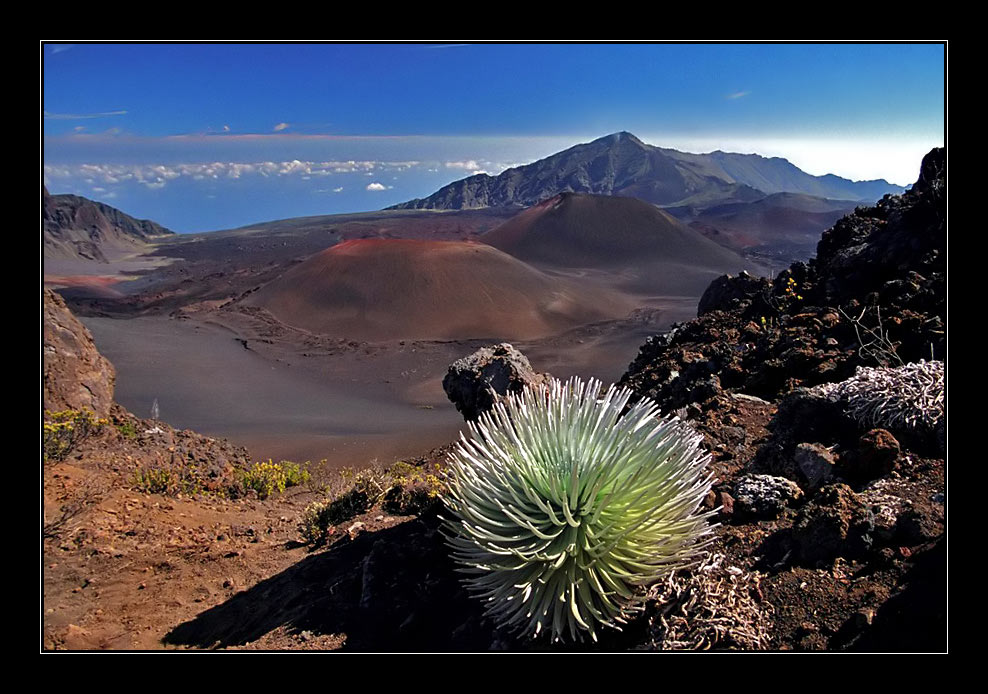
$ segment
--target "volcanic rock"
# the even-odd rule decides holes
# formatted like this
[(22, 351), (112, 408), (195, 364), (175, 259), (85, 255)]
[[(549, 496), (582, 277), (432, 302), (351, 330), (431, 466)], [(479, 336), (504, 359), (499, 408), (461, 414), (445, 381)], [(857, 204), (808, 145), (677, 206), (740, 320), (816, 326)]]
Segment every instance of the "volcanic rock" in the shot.
[(99, 353), (87, 328), (71, 312), (60, 295), (48, 289), (43, 289), (43, 410), (54, 411), (87, 409), (104, 418), (109, 412), (113, 401), (115, 371), (111, 363)]
[(743, 309), (748, 307), (756, 296), (771, 289), (771, 281), (766, 278), (757, 278), (750, 275), (746, 272), (741, 272), (738, 276), (725, 275), (718, 278), (709, 285), (701, 297), (697, 309), (697, 315), (701, 316), (714, 310), (720, 310)]
[(799, 557), (806, 565), (839, 557), (852, 558), (862, 556), (872, 545), (872, 533), (875, 527), (874, 518), (870, 510), (846, 484), (833, 484), (822, 489), (811, 502), (800, 511), (792, 530), (792, 538)]
[(901, 450), (898, 440), (889, 432), (883, 429), (873, 429), (860, 437), (858, 448), (854, 457), (853, 466), (847, 473), (858, 479), (875, 479), (891, 473), (899, 459)]
[(734, 511), (758, 518), (773, 518), (781, 514), (784, 509), (801, 498), (804, 494), (795, 483), (785, 478), (767, 475), (749, 474), (738, 479), (734, 488)]
[(481, 348), (472, 354), (456, 361), (450, 367), (443, 381), (443, 387), (448, 397), (467, 421), (472, 421), (491, 408), (499, 398), (523, 391), (525, 387), (548, 383), (552, 378), (547, 374), (541, 374), (534, 371), (527, 357), (507, 342), (498, 345)]
[(794, 457), (796, 469), (800, 472), (806, 489), (814, 489), (827, 482), (833, 475), (835, 464), (834, 458), (830, 451), (822, 445), (813, 443), (801, 443), (796, 448)]

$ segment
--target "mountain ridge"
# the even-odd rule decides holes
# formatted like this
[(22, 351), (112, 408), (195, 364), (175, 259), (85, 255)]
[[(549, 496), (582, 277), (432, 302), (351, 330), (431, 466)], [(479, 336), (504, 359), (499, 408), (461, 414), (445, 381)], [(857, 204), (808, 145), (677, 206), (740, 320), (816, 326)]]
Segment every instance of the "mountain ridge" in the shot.
[(480, 173), (451, 183), (427, 197), (414, 199), (386, 209), (471, 209), (485, 207), (527, 207), (560, 193), (569, 192), (635, 197), (659, 206), (722, 204), (731, 201), (750, 202), (774, 193), (802, 193), (825, 198), (870, 201), (887, 193), (901, 193), (905, 189), (883, 180), (856, 182), (831, 174), (816, 176), (804, 172), (786, 159), (717, 151), (706, 154), (696, 154), (649, 145), (629, 132), (621, 131), (572, 147), (529, 164), (508, 169), (496, 176)]
[(67, 194), (52, 195), (43, 186), (42, 213), (42, 228), (43, 254), (44, 258), (77, 259), (103, 263), (107, 263), (118, 257), (143, 249), (153, 239), (175, 234), (174, 232), (153, 221), (135, 218), (114, 207), (77, 195)]

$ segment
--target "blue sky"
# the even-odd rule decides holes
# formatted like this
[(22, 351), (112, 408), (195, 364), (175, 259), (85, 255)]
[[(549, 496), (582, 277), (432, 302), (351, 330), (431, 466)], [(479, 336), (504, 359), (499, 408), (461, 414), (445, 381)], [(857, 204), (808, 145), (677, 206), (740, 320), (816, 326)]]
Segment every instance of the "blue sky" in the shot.
[(103, 201), (183, 232), (226, 228), (274, 218), (376, 209), (431, 192), (449, 182), (478, 171), (493, 173), (612, 132), (627, 129), (651, 144), (691, 151), (741, 151), (786, 157), (812, 174), (833, 173), (856, 179), (882, 177), (902, 185), (914, 181), (922, 153), (945, 142), (945, 48), (941, 45), (499, 45), (432, 44), (362, 45), (171, 45), (43, 44), (43, 177), (51, 192), (72, 192)]

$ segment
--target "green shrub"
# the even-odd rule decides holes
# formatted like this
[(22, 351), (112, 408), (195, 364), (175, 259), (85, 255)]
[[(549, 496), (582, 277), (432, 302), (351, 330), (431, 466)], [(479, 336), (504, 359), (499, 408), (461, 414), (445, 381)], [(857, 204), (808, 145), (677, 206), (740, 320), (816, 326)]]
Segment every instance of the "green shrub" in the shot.
[(115, 425), (120, 435), (127, 439), (132, 440), (137, 438), (137, 430), (133, 422), (134, 421), (126, 420)]
[(299, 530), (303, 540), (312, 544), (319, 544), (325, 541), (329, 527), (347, 522), (379, 504), (389, 513), (405, 515), (424, 513), (439, 503), (444, 486), (435, 467), (429, 471), (399, 461), (386, 470), (374, 469), (355, 470), (348, 468), (340, 471), (341, 490), (328, 499), (314, 502), (304, 510), (299, 521)]
[(487, 614), (502, 626), (534, 635), (548, 632), (553, 640), (576, 639), (588, 634), (596, 640), (598, 624), (619, 628), (643, 603), (645, 587), (664, 579), (672, 571), (694, 561), (710, 535), (709, 514), (696, 513), (713, 482), (706, 465), (709, 457), (700, 450), (701, 436), (676, 419), (657, 419), (658, 407), (644, 399), (623, 413), (632, 393), (612, 387), (602, 394), (600, 382), (573, 380), (515, 394), (470, 425), (471, 438), (462, 438), (450, 457), (449, 493), (443, 498), (452, 517), (444, 521), (454, 560), (463, 567), (469, 589), (487, 603)]

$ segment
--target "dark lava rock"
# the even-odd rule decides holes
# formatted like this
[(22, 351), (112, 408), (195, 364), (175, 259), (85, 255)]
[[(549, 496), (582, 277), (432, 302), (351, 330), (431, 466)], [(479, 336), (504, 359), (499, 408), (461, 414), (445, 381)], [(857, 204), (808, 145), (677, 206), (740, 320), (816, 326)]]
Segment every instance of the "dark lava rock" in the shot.
[(739, 308), (747, 308), (756, 296), (771, 289), (771, 282), (766, 278), (755, 278), (743, 270), (738, 276), (724, 275), (714, 280), (705, 291), (698, 304), (697, 315), (701, 316), (714, 310), (727, 310)]
[(448, 397), (467, 421), (475, 420), (494, 405), (498, 398), (513, 393), (519, 393), (527, 386), (548, 383), (550, 375), (534, 372), (527, 357), (507, 342), (495, 346), (483, 347), (472, 354), (456, 361), (449, 368), (443, 382), (443, 387)]
[(842, 403), (837, 402), (811, 389), (801, 388), (789, 394), (779, 403), (778, 410), (769, 427), (778, 441), (785, 444), (806, 441), (816, 441), (831, 445), (835, 443), (848, 444), (855, 439), (859, 431), (857, 423), (848, 416)]
[(738, 479), (734, 488), (734, 512), (758, 518), (773, 518), (781, 514), (785, 507), (799, 500), (803, 494), (798, 485), (786, 478), (767, 475), (748, 474)]
[[(775, 400), (802, 387), (842, 381), (854, 375), (857, 366), (873, 366), (882, 354), (863, 349), (861, 336), (879, 330), (903, 362), (943, 358), (945, 353), (946, 287), (946, 191), (944, 151), (938, 148), (925, 157), (919, 182), (901, 196), (887, 196), (872, 207), (860, 207), (825, 232), (810, 263), (795, 263), (772, 280), (770, 288), (756, 289), (763, 280), (719, 278), (704, 296), (697, 319), (676, 326), (668, 334), (648, 340), (620, 382), (642, 396), (651, 397), (665, 412), (701, 403), (719, 388)], [(822, 441), (817, 435), (799, 440)]]
[(804, 483), (804, 488), (810, 490), (815, 489), (830, 480), (833, 475), (835, 460), (830, 451), (822, 445), (814, 443), (801, 443), (796, 447), (794, 458), (795, 465)]
[(860, 437), (856, 455), (850, 456), (851, 464), (842, 467), (842, 472), (855, 479), (862, 480), (870, 480), (885, 476), (892, 472), (895, 468), (901, 453), (900, 443), (891, 433), (884, 429), (873, 429)]
[(896, 527), (896, 540), (903, 545), (912, 546), (930, 541), (943, 534), (943, 509), (939, 506), (917, 506), (899, 514)]
[(822, 489), (811, 502), (800, 511), (792, 530), (792, 539), (800, 560), (811, 565), (821, 561), (828, 561), (839, 556), (850, 558), (860, 557), (870, 549), (872, 544), (872, 533), (875, 525), (873, 515), (868, 508), (846, 484), (833, 484)]

